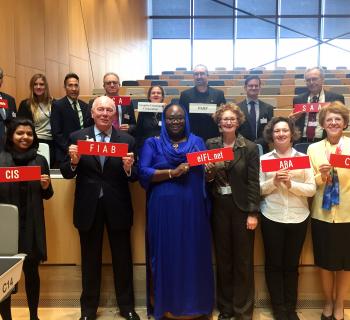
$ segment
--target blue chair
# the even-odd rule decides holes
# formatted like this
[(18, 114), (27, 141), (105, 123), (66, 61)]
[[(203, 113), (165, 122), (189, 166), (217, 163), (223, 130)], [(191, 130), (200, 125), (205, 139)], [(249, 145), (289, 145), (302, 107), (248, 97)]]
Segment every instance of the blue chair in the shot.
[(139, 86), (139, 85), (138, 81), (132, 80), (124, 80), (126, 81), (122, 81), (122, 86)]
[(158, 80), (160, 78), (159, 75), (145, 75), (145, 80)]
[(308, 92), (308, 88), (306, 87), (296, 87), (295, 90), (295, 94), (297, 95), (302, 94)]
[(151, 82), (151, 86), (157, 86), (155, 85), (159, 86), (157, 85), (162, 86), (168, 86), (168, 81), (162, 80), (154, 80)]
[(295, 149), (299, 152), (306, 154), (307, 152), (307, 150), (309, 146), (312, 143), (308, 143), (307, 142), (303, 143), (297, 143), (294, 145), (294, 149)]
[(211, 86), (224, 86), (225, 84), (224, 80), (210, 80), (209, 82), (208, 80), (208, 85)]

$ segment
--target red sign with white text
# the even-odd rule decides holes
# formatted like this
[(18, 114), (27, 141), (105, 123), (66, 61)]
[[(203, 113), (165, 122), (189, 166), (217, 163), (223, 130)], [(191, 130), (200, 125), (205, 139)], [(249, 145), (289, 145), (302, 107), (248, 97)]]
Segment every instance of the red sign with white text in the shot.
[(39, 166), (20, 166), (16, 167), (1, 167), (0, 170), (0, 182), (11, 182), (30, 181), (34, 181), (39, 180), (40, 182), (41, 176), (41, 167)]
[(331, 154), (330, 154), (330, 161), (329, 159), (330, 164), (334, 167), (343, 168), (350, 168), (350, 155)]
[(306, 113), (313, 112), (318, 112), (322, 109), (321, 108), (326, 106), (330, 104), (327, 102), (325, 103), (310, 103), (298, 104), (294, 104), (293, 113), (298, 112), (308, 112)]
[(195, 166), (202, 165), (208, 163), (212, 163), (216, 162), (233, 160), (234, 158), (233, 148), (218, 148), (218, 149), (214, 149), (203, 151), (191, 153), (186, 154), (187, 160), (190, 166)]
[(111, 98), (114, 100), (116, 106), (119, 105), (125, 106), (129, 106), (131, 103), (131, 97), (129, 96), (115, 96)]
[(78, 153), (84, 155), (96, 155), (100, 156), (119, 157), (123, 157), (127, 155), (128, 149), (128, 144), (122, 143), (111, 143), (91, 141), (84, 140), (80, 140), (77, 142), (78, 148)]
[(299, 169), (303, 169), (310, 168), (310, 164), (309, 157), (307, 156), (302, 156), (300, 157), (291, 157), (287, 158), (271, 159), (261, 160), (261, 166), (262, 172), (273, 172), (278, 171), (282, 169), (294, 170)]
[(0, 108), (2, 108), (7, 109), (8, 107), (8, 101), (5, 99), (0, 99)]

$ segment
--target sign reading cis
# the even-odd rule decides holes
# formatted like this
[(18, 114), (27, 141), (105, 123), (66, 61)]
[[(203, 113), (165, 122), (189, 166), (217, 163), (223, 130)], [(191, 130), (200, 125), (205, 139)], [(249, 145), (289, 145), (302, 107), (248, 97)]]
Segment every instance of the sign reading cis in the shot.
[(16, 167), (1, 167), (0, 170), (0, 182), (11, 182), (30, 181), (34, 181), (39, 180), (40, 182), (41, 176), (41, 167), (39, 166), (20, 166)]
[(197, 152), (191, 153), (186, 154), (187, 160), (190, 166), (195, 166), (202, 165), (207, 163), (211, 163), (225, 161), (233, 160), (234, 158), (233, 148), (219, 148), (215, 149)]
[(0, 99), (0, 108), (2, 108), (7, 109), (8, 107), (8, 101), (5, 99)]
[(333, 167), (344, 168), (350, 168), (350, 155), (344, 155), (334, 154), (330, 154), (330, 163)]
[(129, 106), (131, 103), (131, 97), (129, 96), (115, 96), (111, 98), (113, 99), (116, 106), (119, 105), (125, 106)]
[(271, 159), (261, 160), (261, 166), (262, 172), (273, 172), (278, 171), (282, 169), (294, 170), (299, 169), (303, 169), (310, 168), (310, 164), (309, 157), (307, 156), (302, 156), (300, 157), (294, 157), (275, 159)]
[(299, 104), (295, 104), (293, 109), (293, 113), (298, 112), (308, 112), (306, 113), (313, 112), (318, 112), (324, 107), (330, 104), (327, 102), (325, 103), (311, 103)]
[(96, 155), (100, 156), (119, 157), (123, 157), (127, 155), (128, 149), (128, 144), (122, 143), (111, 143), (91, 141), (84, 140), (80, 140), (77, 142), (78, 148), (78, 153), (82, 155)]

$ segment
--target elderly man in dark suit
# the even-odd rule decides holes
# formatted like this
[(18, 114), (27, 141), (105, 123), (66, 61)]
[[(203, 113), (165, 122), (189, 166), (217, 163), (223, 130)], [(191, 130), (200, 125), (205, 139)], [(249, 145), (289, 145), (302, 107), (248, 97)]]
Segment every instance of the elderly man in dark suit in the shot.
[[(125, 106), (119, 105), (116, 106), (116, 118), (113, 122), (113, 126), (117, 129), (127, 132), (132, 135), (134, 135), (136, 131), (136, 121), (133, 103)], [(119, 76), (113, 72), (109, 72), (104, 75), (103, 80), (103, 88), (104, 86), (106, 96), (112, 98), (119, 95), (120, 81)], [(94, 99), (90, 99), (89, 103), (90, 110), (93, 103)]]
[(243, 135), (247, 139), (261, 145), (265, 153), (268, 152), (268, 146), (263, 137), (263, 131), (266, 124), (270, 121), (273, 116), (273, 106), (264, 102), (258, 98), (260, 92), (261, 86), (261, 80), (258, 75), (254, 75), (246, 77), (244, 88), (246, 92), (246, 99), (237, 104), (245, 115), (246, 121), (239, 127), (239, 133)]
[(53, 101), (51, 115), (51, 126), (53, 138), (55, 143), (56, 159), (59, 163), (63, 161), (67, 152), (69, 135), (75, 131), (86, 127), (92, 124), (91, 116), (87, 104), (78, 98), (80, 90), (79, 83), (79, 78), (77, 74), (73, 73), (70, 73), (65, 76), (64, 83), (64, 87), (66, 91), (66, 96), (59, 100)]
[[(128, 320), (140, 320), (134, 308), (133, 273), (131, 252), (130, 233), (133, 217), (133, 212), (128, 182), (137, 180), (136, 168), (134, 164), (134, 156), (135, 142), (133, 137), (122, 131), (114, 129), (112, 125), (116, 112), (116, 108), (112, 99), (103, 95), (94, 101), (91, 112), (95, 125), (78, 131), (71, 134), (69, 142), (69, 152), (60, 169), (64, 177), (70, 179), (76, 177), (76, 184), (74, 208), (73, 214), (75, 227), (79, 230), (82, 262), (82, 273), (81, 320), (91, 320), (96, 319), (96, 314), (99, 303), (101, 276), (102, 247), (104, 226), (106, 226), (111, 250), (115, 285), (117, 300), (121, 316)], [(80, 155), (76, 141), (90, 139), (100, 142), (128, 144), (128, 153), (124, 158), (84, 155)]]
[[(324, 72), (322, 68), (314, 67), (313, 68), (307, 69), (304, 77), (308, 91), (293, 98), (293, 105), (298, 104), (309, 103), (341, 101), (343, 104), (345, 103), (344, 96), (331, 92), (323, 90), (324, 78)], [(318, 113), (312, 112), (309, 113), (301, 112), (293, 113), (289, 116), (294, 119), (301, 132), (301, 138), (299, 142), (316, 142), (322, 140), (324, 137), (324, 132), (318, 121)]]
[[(15, 117), (16, 117), (16, 106), (15, 99), (11, 96), (5, 93), (0, 91), (0, 99), (8, 101), (7, 102), (8, 108), (6, 109), (4, 108), (0, 108), (0, 151), (2, 150), (4, 145), (5, 129), (5, 122), (6, 120), (10, 120)], [(3, 83), (4, 73), (2, 69), (0, 67), (0, 89)]]
[[(192, 103), (215, 104), (218, 106), (226, 102), (223, 91), (208, 86), (208, 70), (206, 66), (199, 64), (193, 70), (193, 75), (195, 86), (182, 92), (180, 96), (179, 103), (181, 105), (189, 112), (189, 105)], [(212, 118), (212, 114), (193, 113), (189, 113), (190, 124), (191, 132), (196, 135), (201, 137), (205, 141), (210, 138), (217, 137), (219, 134), (218, 127)]]

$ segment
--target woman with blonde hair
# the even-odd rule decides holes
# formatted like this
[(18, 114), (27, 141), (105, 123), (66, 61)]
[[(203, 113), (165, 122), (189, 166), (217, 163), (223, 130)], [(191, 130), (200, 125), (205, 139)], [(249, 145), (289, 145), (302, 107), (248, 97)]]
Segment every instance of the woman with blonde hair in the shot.
[(29, 119), (34, 123), (35, 129), (40, 143), (45, 143), (49, 146), (50, 152), (50, 165), (52, 166), (54, 162), (54, 145), (51, 130), (50, 120), (52, 103), (52, 98), (50, 94), (49, 87), (47, 80), (45, 75), (39, 73), (33, 75), (30, 81), (29, 88), (30, 86), (30, 96), (26, 99), (21, 102), (18, 110), (17, 117)]

